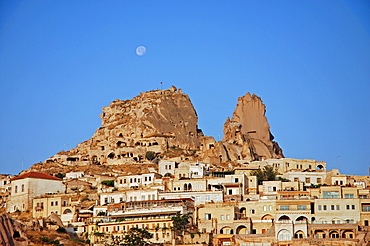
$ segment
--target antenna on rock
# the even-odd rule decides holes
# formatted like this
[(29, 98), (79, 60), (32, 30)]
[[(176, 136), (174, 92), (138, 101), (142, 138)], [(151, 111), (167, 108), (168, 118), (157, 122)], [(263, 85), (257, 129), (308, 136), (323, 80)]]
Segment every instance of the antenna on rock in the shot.
[(160, 82), (161, 88), (162, 91), (163, 89), (163, 82)]

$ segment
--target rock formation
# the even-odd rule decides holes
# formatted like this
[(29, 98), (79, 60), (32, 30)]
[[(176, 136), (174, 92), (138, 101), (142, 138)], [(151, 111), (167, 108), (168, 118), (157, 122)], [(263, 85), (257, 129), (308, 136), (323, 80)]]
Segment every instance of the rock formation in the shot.
[(8, 214), (1, 214), (0, 217), (0, 245), (18, 246), (27, 245), (28, 245), (28, 242), (26, 234), (23, 231), (22, 227), (19, 222), (16, 221), (10, 218), (9, 218)]
[(122, 101), (120, 100), (113, 101), (108, 107), (104, 107), (101, 117), (102, 121), (102, 126), (95, 133), (92, 138), (80, 144), (75, 148), (65, 152), (61, 152), (47, 160), (47, 162), (57, 162), (66, 164), (70, 163), (79, 164), (85, 163), (116, 164), (122, 164), (140, 160), (145, 157), (146, 151), (151, 151), (157, 154), (163, 154), (170, 149), (180, 149), (186, 151), (196, 151), (200, 145), (200, 139), (203, 135), (201, 131), (197, 126), (198, 118), (195, 110), (188, 96), (174, 86), (166, 90), (156, 90), (143, 93), (131, 100)]
[(141, 161), (149, 151), (162, 158), (166, 158), (184, 156), (190, 160), (206, 161), (212, 164), (243, 160), (247, 162), (257, 160), (283, 157), (282, 150), (273, 139), (265, 113), (265, 106), (258, 96), (247, 94), (239, 99), (231, 120), (228, 117), (224, 125), (224, 136), (222, 141), (216, 142), (213, 137), (203, 136), (202, 131), (197, 127), (198, 119), (196, 112), (188, 96), (175, 87), (165, 90), (156, 90), (143, 93), (131, 100), (123, 101), (119, 100), (113, 101), (109, 106), (104, 107), (101, 115), (102, 125), (95, 133), (92, 138), (77, 145), (77, 147), (70, 150), (61, 152), (45, 161), (66, 164), (112, 164), (116, 165)]
[(227, 117), (224, 127), (224, 134), (222, 142), (214, 143), (208, 139), (208, 145), (203, 142), (203, 146), (212, 146), (210, 147), (204, 147), (203, 158), (208, 160), (210, 163), (242, 160), (247, 161), (253, 161), (274, 158), (280, 158), (284, 157), (282, 151), (277, 142), (272, 141), (274, 138), (270, 131), (270, 127), (265, 116), (265, 106), (260, 98), (254, 94), (247, 93), (246, 95), (238, 99), (238, 103), (231, 119)]

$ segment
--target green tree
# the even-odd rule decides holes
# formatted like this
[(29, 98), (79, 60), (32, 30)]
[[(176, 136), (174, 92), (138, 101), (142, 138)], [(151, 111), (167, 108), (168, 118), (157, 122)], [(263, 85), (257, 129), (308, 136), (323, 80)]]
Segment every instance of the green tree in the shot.
[(65, 175), (59, 172), (59, 173), (54, 176), (62, 179), (66, 176)]
[(171, 219), (173, 222), (172, 231), (177, 232), (175, 233), (182, 234), (188, 227), (189, 222), (190, 224), (189, 218), (190, 220), (190, 215), (189, 213), (187, 214), (177, 214), (177, 215), (172, 217)]
[(259, 184), (262, 184), (262, 181), (271, 181), (276, 179), (277, 171), (275, 170), (273, 166), (266, 165), (268, 166), (264, 166), (263, 169), (259, 168), (260, 169), (251, 172), (250, 175), (253, 176), (257, 176), (257, 179)]
[(143, 246), (151, 244), (146, 240), (153, 238), (153, 234), (149, 232), (145, 229), (137, 228), (134, 227), (129, 230), (123, 239), (124, 245), (131, 246)]
[(103, 185), (106, 185), (110, 187), (114, 187), (114, 180), (105, 180), (101, 182)]
[(145, 158), (149, 160), (154, 160), (156, 156), (155, 157), (155, 152), (151, 151), (147, 151), (145, 155)]

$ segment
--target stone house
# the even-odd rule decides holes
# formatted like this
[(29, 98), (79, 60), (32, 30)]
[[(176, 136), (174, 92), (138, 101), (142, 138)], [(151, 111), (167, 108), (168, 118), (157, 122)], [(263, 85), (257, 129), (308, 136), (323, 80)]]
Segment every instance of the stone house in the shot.
[(60, 218), (64, 225), (68, 225), (69, 223), (73, 222), (73, 216), (82, 208), (78, 201), (72, 201), (70, 196), (64, 194), (64, 195), (58, 194), (60, 195), (44, 195), (33, 199), (32, 214), (33, 218), (45, 218), (49, 217), (52, 213), (56, 215)]
[(14, 212), (18, 210), (22, 211), (26, 211), (32, 208), (32, 201), (35, 197), (46, 194), (57, 193), (65, 193), (65, 187), (61, 179), (44, 173), (38, 172), (29, 172), (18, 176), (11, 179), (11, 197), (7, 208), (9, 212)]
[[(88, 225), (87, 230), (91, 243), (95, 244), (102, 243), (106, 245), (111, 243), (111, 240), (120, 240), (130, 228), (144, 228), (154, 235), (150, 242), (153, 243), (170, 243), (173, 238), (171, 228), (173, 224), (171, 218), (177, 214), (185, 214), (190, 213), (190, 222), (193, 226), (193, 219), (194, 205), (192, 199), (160, 199), (162, 200), (140, 201), (134, 201), (121, 203), (111, 204), (107, 206), (106, 214), (93, 219), (101, 222)], [(96, 210), (103, 211), (101, 207), (93, 209)], [(103, 234), (108, 237), (99, 237)], [(97, 214), (95, 210), (93, 214)]]
[(197, 219), (198, 224), (198, 228), (201, 232), (205, 233), (222, 234), (249, 234), (251, 230), (252, 226), (251, 220), (242, 215), (236, 203), (219, 203), (217, 204), (207, 204), (198, 208)]
[(131, 201), (138, 201), (157, 200), (158, 198), (158, 190), (156, 189), (130, 189), (130, 190), (101, 193), (100, 196), (100, 203), (101, 205), (119, 203)]

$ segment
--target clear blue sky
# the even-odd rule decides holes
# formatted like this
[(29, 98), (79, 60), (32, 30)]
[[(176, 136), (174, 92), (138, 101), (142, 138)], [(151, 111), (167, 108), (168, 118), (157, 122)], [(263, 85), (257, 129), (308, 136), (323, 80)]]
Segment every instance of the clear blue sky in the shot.
[[(326, 161), (329, 169), (338, 167), (343, 174), (368, 175), (370, 146), (370, 2), (333, 0), (307, 1), (286, 0), (282, 1), (136, 1), (29, 1), (1, 0), (0, 5), (0, 159), (0, 173), (16, 174), (35, 163), (46, 159), (60, 151), (69, 149), (90, 138), (101, 123), (99, 116), (101, 109), (115, 99), (130, 99), (142, 92), (158, 88), (174, 85), (190, 96), (199, 116), (199, 126), (206, 135), (222, 138), (224, 120), (233, 114), (238, 98), (249, 92), (259, 95), (266, 105), (271, 131), (282, 148), (286, 157)], [(145, 56), (137, 56), (134, 49), (143, 44), (147, 49)]]

